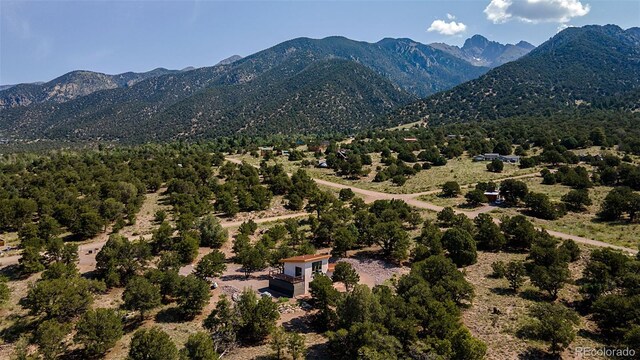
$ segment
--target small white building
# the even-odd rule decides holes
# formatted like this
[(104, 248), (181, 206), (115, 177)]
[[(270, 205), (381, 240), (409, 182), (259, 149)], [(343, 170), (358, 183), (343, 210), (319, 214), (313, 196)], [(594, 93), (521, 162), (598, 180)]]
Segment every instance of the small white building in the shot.
[(328, 254), (316, 254), (314, 255), (305, 255), (287, 258), (280, 260), (283, 264), (281, 271), (271, 272), (269, 278), (269, 288), (292, 297), (308, 293), (309, 289), (309, 284), (313, 279), (314, 275), (319, 274), (329, 274), (329, 260), (331, 256)]

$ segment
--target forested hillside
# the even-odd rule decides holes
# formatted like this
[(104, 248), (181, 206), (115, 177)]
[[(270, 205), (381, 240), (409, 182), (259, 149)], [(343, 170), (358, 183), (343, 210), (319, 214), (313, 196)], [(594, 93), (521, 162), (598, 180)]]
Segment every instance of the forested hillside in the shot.
[(601, 26), (587, 26), (580, 28), (568, 28), (520, 59), (496, 68), (479, 78), (400, 109), (395, 115), (395, 120), (405, 122), (427, 119), (432, 124), (446, 122), (483, 120), (525, 115), (550, 115), (559, 111), (570, 112), (576, 109), (607, 108), (630, 110), (638, 107), (637, 90), (640, 86), (640, 39), (636, 28), (624, 30), (614, 25)]
[[(89, 140), (102, 139), (134, 142), (155, 139), (170, 139), (204, 133), (218, 135), (253, 128), (255, 123), (260, 123), (273, 132), (350, 130), (354, 127), (370, 126), (373, 118), (382, 115), (393, 106), (402, 105), (411, 100), (410, 93), (422, 96), (446, 89), (483, 74), (488, 69), (473, 66), (465, 61), (443, 52), (407, 39), (385, 39), (375, 44), (353, 41), (339, 36), (318, 40), (303, 38), (291, 40), (228, 64), (150, 78), (131, 86), (100, 91), (63, 103), (44, 103), (2, 110), (0, 114), (0, 136), (12, 139), (42, 139)], [(320, 91), (327, 83), (324, 75), (319, 75), (317, 71), (329, 71), (325, 66), (338, 66), (336, 62), (308, 69), (312, 64), (336, 58), (352, 61), (351, 69), (366, 67), (370, 69), (364, 76), (372, 81), (362, 81), (358, 78), (351, 79), (345, 64), (326, 74), (342, 80)], [(303, 97), (292, 102), (287, 100), (287, 95), (302, 91), (301, 82), (307, 86)], [(335, 94), (333, 106), (326, 98), (315, 98), (330, 90)], [(302, 121), (291, 122), (293, 111), (302, 114)], [(176, 131), (158, 127), (157, 123), (177, 126)], [(182, 101), (204, 90), (208, 89), (192, 99)], [(360, 76), (367, 69), (352, 72)], [(275, 97), (266, 97), (266, 88)], [(272, 125), (264, 125), (269, 118)], [(241, 108), (251, 109), (249, 114)]]
[[(182, 134), (199, 137), (203, 136), (230, 135), (237, 132), (262, 135), (284, 133), (325, 133), (335, 131), (343, 132), (356, 131), (376, 124), (377, 114), (384, 113), (412, 99), (411, 95), (397, 88), (387, 80), (366, 67), (350, 61), (334, 59), (314, 63), (302, 71), (288, 78), (281, 78), (280, 68), (274, 69), (252, 83), (226, 88), (213, 88), (205, 90), (174, 105), (154, 120), (157, 127), (166, 130), (166, 134), (157, 134), (161, 138), (171, 136), (178, 128)], [(179, 121), (186, 118), (191, 119), (188, 124)]]
[[(169, 98), (153, 107), (137, 102), (128, 102), (125, 109), (104, 107), (99, 103), (95, 104), (94, 111), (82, 111), (77, 107), (97, 99), (105, 102), (104, 96), (116, 93), (112, 92), (87, 97), (61, 105), (54, 117), (42, 124), (19, 123), (12, 130), (35, 134), (42, 133), (49, 138), (74, 140), (93, 139), (119, 139), (128, 142), (225, 135), (231, 135), (237, 132), (259, 134), (348, 131), (372, 125), (372, 121), (378, 119), (379, 114), (387, 112), (397, 105), (406, 104), (412, 97), (369, 69), (354, 62), (342, 60), (329, 60), (315, 63), (300, 71), (298, 61), (292, 61), (272, 69), (256, 80), (245, 84), (211, 87), (190, 97), (182, 96), (183, 100), (171, 103)], [(165, 99), (167, 92), (159, 92), (159, 99)]]

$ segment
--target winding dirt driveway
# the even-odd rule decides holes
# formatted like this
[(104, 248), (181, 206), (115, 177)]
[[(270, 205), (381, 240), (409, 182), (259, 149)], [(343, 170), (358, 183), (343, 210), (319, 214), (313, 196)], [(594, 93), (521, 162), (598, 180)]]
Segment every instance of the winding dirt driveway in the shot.
[[(386, 200), (399, 199), (414, 207), (437, 212), (441, 211), (443, 207), (417, 199), (420, 195), (434, 194), (439, 192), (439, 190), (409, 194), (390, 194), (337, 183), (325, 180), (314, 178), (315, 182), (320, 185), (337, 189), (350, 189), (355, 193), (361, 195), (367, 203), (377, 200)], [(599, 247), (607, 247), (627, 252), (635, 255), (639, 250), (611, 244), (600, 241), (574, 235), (546, 229), (547, 232), (553, 236), (563, 239), (570, 239), (578, 243)], [(106, 241), (104, 236), (100, 236), (93, 242), (86, 243), (79, 246), (79, 250), (80, 264), (89, 264), (95, 262), (95, 255), (104, 245)], [(309, 214), (305, 212), (287, 214), (264, 218), (252, 219), (257, 223), (263, 223), (306, 216)], [(454, 211), (465, 215), (472, 219), (483, 213), (488, 213), (496, 208), (492, 206), (487, 205), (471, 211), (465, 211), (457, 209)], [(0, 259), (0, 267), (18, 264), (21, 255), (14, 255)], [(234, 221), (232, 222), (221, 222), (221, 225), (226, 228), (238, 227), (243, 221)], [(515, 179), (535, 176), (538, 174), (525, 174), (502, 179)], [(227, 158), (226, 160), (238, 164), (242, 163), (240, 159)], [(495, 223), (500, 224), (500, 219), (494, 219)]]
[[(416, 199), (422, 195), (439, 193), (439, 190), (409, 194), (391, 194), (370, 190), (360, 188), (353, 186), (336, 183), (330, 181), (314, 178), (314, 180), (317, 184), (338, 189), (350, 188), (354, 193), (361, 195), (367, 203), (377, 200), (384, 200), (399, 199), (403, 200), (408, 204), (417, 208), (425, 209), (437, 212), (441, 211), (444, 207)], [(627, 252), (633, 254), (637, 254), (638, 250), (578, 236), (551, 230), (545, 229), (550, 235), (563, 239), (569, 239), (583, 244), (600, 247), (607, 247)], [(460, 213), (465, 215), (472, 219), (476, 217), (481, 213), (488, 213), (497, 207), (487, 205), (471, 211), (455, 210), (456, 213)], [(537, 173), (533, 173), (504, 178), (499, 180), (526, 178), (529, 177), (537, 176)], [(228, 161), (238, 164), (242, 163), (240, 159), (227, 158)], [(493, 219), (497, 224), (501, 223), (499, 219)]]

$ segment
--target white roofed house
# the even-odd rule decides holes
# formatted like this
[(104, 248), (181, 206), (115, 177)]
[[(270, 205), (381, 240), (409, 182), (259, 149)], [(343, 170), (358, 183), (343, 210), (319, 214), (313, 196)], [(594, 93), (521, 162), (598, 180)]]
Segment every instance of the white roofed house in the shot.
[(492, 161), (498, 159), (500, 159), (500, 154), (496, 153), (486, 153), (484, 154), (483, 154), (485, 162), (486, 161)]
[(328, 254), (316, 254), (314, 255), (305, 255), (292, 257), (280, 260), (283, 264), (282, 269), (270, 272), (269, 277), (269, 288), (289, 296), (293, 297), (306, 294), (309, 290), (309, 284), (313, 279), (314, 275), (319, 274), (329, 274), (329, 260), (331, 256)]

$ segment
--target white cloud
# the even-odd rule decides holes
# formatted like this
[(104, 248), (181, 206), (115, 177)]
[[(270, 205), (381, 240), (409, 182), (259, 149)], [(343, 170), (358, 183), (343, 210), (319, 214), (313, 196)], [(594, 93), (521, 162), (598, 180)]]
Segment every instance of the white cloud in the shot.
[(572, 25), (563, 23), (558, 25), (557, 30), (558, 33), (565, 29), (571, 27), (575, 27)]
[(432, 32), (437, 32), (443, 35), (456, 35), (462, 33), (466, 30), (466, 25), (461, 22), (457, 22), (453, 21), (447, 22), (443, 20), (434, 20), (430, 26), (427, 31)]
[(492, 0), (484, 11), (489, 20), (496, 24), (508, 22), (515, 19), (524, 22), (532, 23), (549, 22), (565, 23), (576, 17), (584, 16), (590, 12), (590, 5), (581, 3), (581, 0)]
[(451, 20), (455, 20), (456, 18), (455, 16), (449, 13), (446, 14), (447, 19)]

